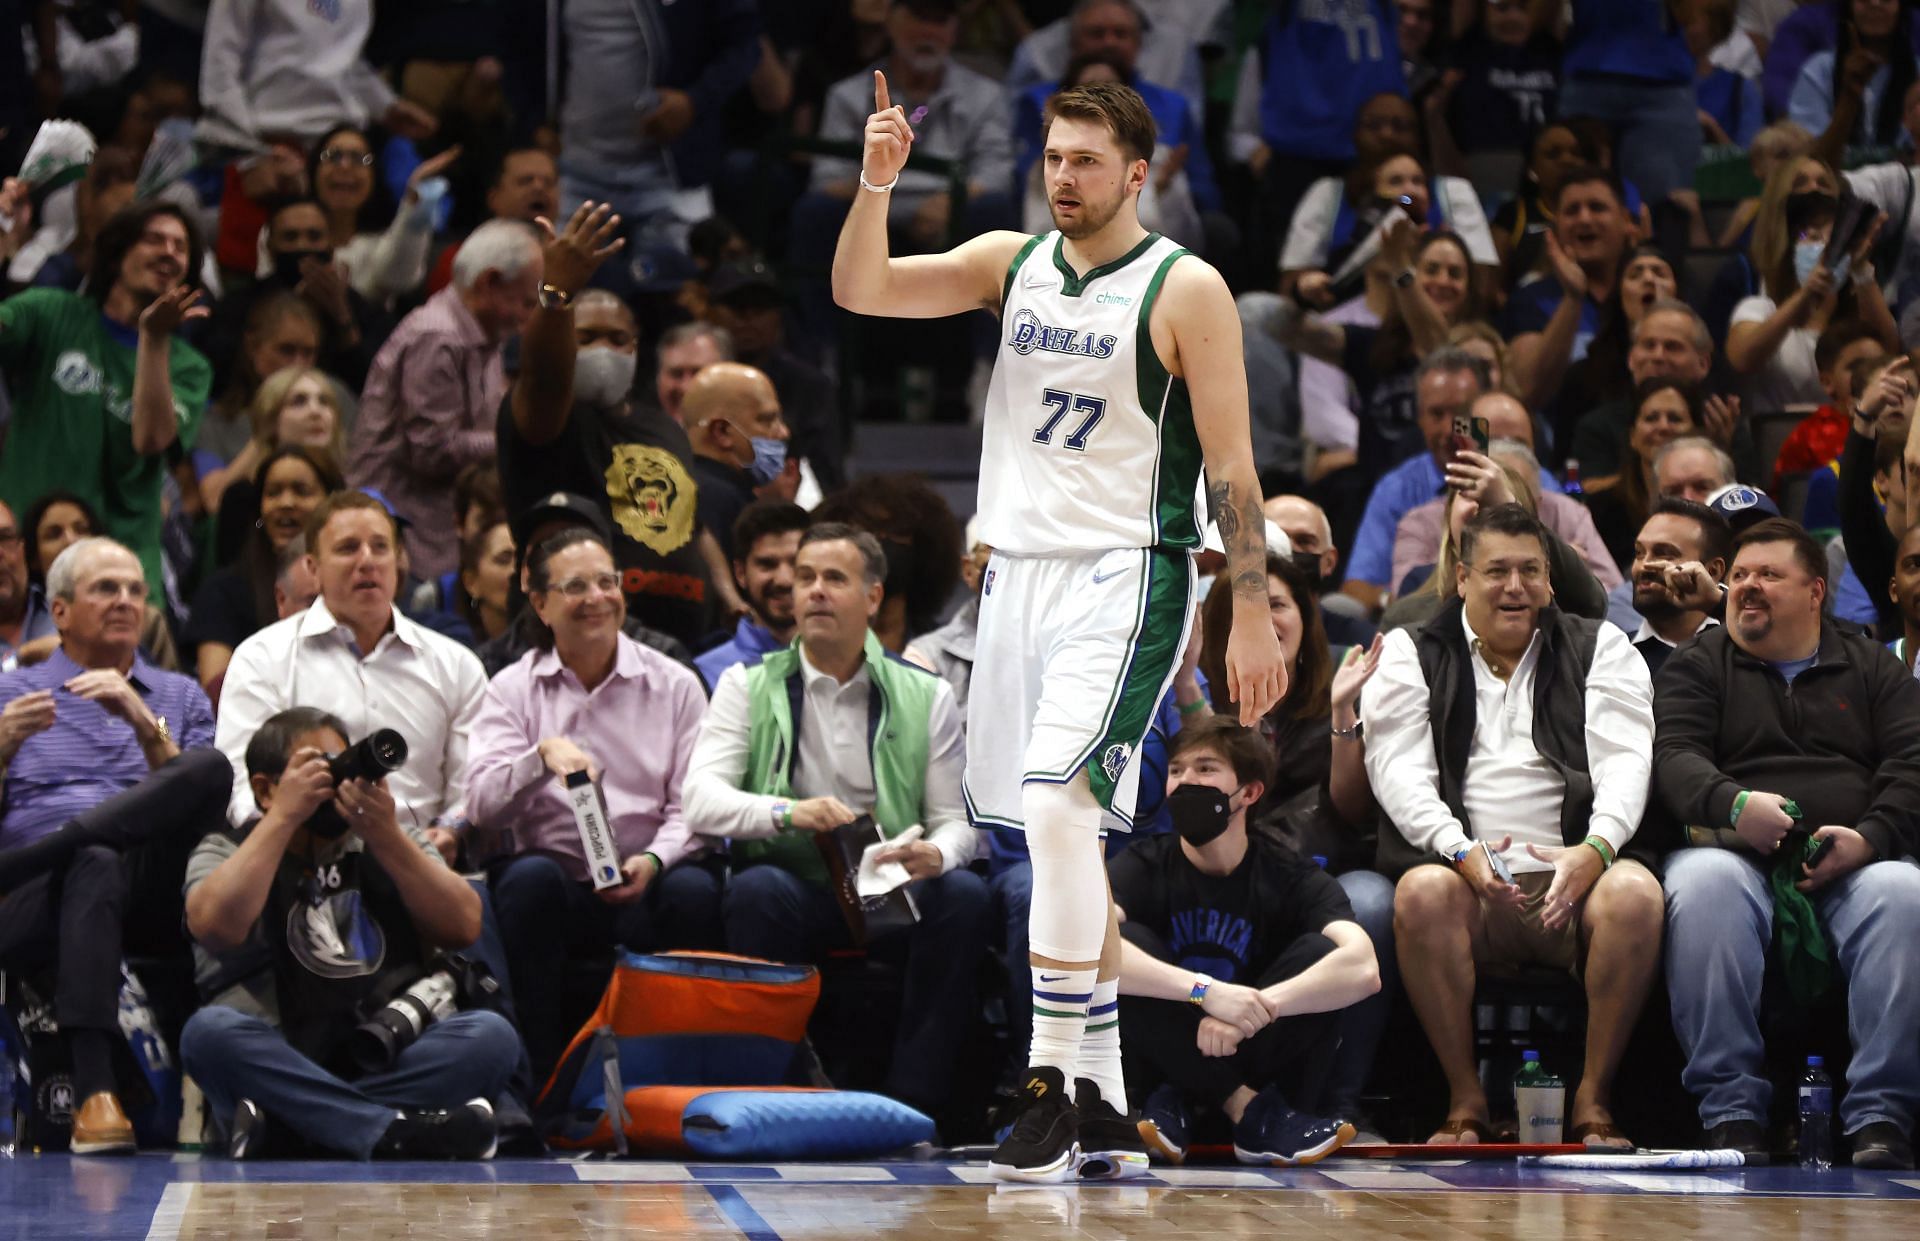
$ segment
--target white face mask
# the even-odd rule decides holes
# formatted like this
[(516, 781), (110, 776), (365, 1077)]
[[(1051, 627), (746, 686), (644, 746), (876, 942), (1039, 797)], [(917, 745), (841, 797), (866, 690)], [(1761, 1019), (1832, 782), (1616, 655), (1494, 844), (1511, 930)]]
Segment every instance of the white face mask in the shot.
[(619, 352), (609, 347), (598, 346), (577, 351), (575, 364), (574, 395), (577, 402), (599, 409), (615, 409), (626, 400), (633, 387), (637, 365), (637, 354)]

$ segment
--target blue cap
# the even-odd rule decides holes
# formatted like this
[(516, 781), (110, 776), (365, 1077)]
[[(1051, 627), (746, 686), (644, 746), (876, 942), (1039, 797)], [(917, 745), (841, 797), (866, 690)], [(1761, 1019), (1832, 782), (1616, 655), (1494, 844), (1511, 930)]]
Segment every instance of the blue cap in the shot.
[(399, 512), (388, 498), (380, 491), (371, 487), (363, 487), (358, 489), (364, 494), (378, 501), (381, 505), (401, 528), (409, 527), (412, 523)]
[(1807, 1056), (1807, 1065), (1812, 1068), (1824, 1067), (1824, 1056), (1814, 1055)]

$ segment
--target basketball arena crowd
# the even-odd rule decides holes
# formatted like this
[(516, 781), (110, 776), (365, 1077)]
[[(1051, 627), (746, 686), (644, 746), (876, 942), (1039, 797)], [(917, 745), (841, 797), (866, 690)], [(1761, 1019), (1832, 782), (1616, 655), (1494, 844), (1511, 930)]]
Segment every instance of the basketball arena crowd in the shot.
[[(834, 305), (829, 273), (880, 68), (916, 139), (887, 213), (893, 254), (936, 253), (990, 229), (1049, 230), (1042, 109), (1062, 87), (1117, 80), (1139, 91), (1159, 130), (1139, 204), (1142, 223), (1217, 267), (1237, 297), (1268, 533), (1267, 600), (1289, 671), (1285, 699), (1250, 729), (1225, 691), (1230, 589), (1211, 590), (1144, 745), (1136, 823), (1107, 833), (1108, 874), (1133, 956), (1118, 1009), (1131, 1095), (1168, 1159), (1273, 1107), (1380, 1142), (1511, 1141), (1510, 1076), (1525, 1046), (1566, 1081), (1569, 1140), (1606, 1150), (1659, 1143), (1789, 1157), (1794, 1081), (1811, 1052), (1833, 1067), (1843, 1161), (1907, 1169), (1920, 1097), (1920, 539), (1907, 481), (1920, 466), (1920, 20), (1903, 0), (0, 0), (0, 317), (0, 946), (9, 1062), (66, 1081), (57, 1099), (18, 1078), (21, 1113), (51, 1109), (76, 1155), (130, 1151), (145, 1081), (126, 1050), (133, 1003), (191, 1081), (212, 1153), (469, 1158), (540, 1147), (536, 1103), (626, 952), (711, 951), (820, 967), (824, 989), (800, 1081), (877, 1090), (932, 1117), (945, 1144), (988, 1142), (1026, 1051), (1029, 866), (1020, 832), (971, 824), (962, 783), (976, 623), (993, 551), (972, 538), (969, 462), (946, 459), (979, 417), (1001, 329), (988, 311), (934, 322), (855, 317)], [(863, 825), (914, 904), (898, 924), (852, 917), (826, 842)], [(430, 979), (457, 997), (397, 1056), (350, 1054), (371, 1010)], [(591, 867), (571, 799), (585, 776), (601, 796), (618, 857)], [(1216, 821), (1172, 811), (1197, 784)]]

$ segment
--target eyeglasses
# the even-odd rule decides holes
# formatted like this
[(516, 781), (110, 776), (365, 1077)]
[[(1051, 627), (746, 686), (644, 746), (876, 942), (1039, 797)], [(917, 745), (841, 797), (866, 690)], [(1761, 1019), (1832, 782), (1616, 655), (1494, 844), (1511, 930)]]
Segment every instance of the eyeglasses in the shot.
[(551, 585), (548, 590), (569, 600), (578, 601), (586, 598), (591, 591), (601, 594), (614, 594), (620, 592), (621, 578), (617, 573), (603, 573), (589, 577), (572, 578)]
[(336, 166), (349, 166), (357, 164), (363, 167), (373, 167), (375, 157), (369, 152), (359, 152), (336, 148), (327, 148), (320, 152), (318, 158), (321, 163)]
[(1472, 571), (1490, 585), (1499, 586), (1506, 585), (1516, 574), (1524, 585), (1533, 586), (1545, 582), (1548, 577), (1548, 569), (1542, 564), (1535, 561), (1519, 565), (1509, 566), (1473, 567)]

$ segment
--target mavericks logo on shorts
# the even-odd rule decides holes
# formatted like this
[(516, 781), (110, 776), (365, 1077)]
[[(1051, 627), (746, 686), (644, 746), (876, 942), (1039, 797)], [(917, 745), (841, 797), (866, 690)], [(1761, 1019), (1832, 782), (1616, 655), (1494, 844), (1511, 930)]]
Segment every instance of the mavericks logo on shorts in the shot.
[(1108, 780), (1117, 782), (1123, 774), (1133, 748), (1125, 744), (1116, 744), (1109, 747), (1101, 757), (1101, 767)]
[(1018, 353), (1025, 356), (1037, 349), (1042, 351), (1103, 359), (1113, 356), (1118, 337), (1109, 334), (1097, 335), (1073, 329), (1045, 325), (1031, 309), (1021, 308), (1012, 318), (1008, 344)]
[(982, 590), (983, 595), (991, 595), (996, 571), (990, 568), (986, 572), (984, 579)]

